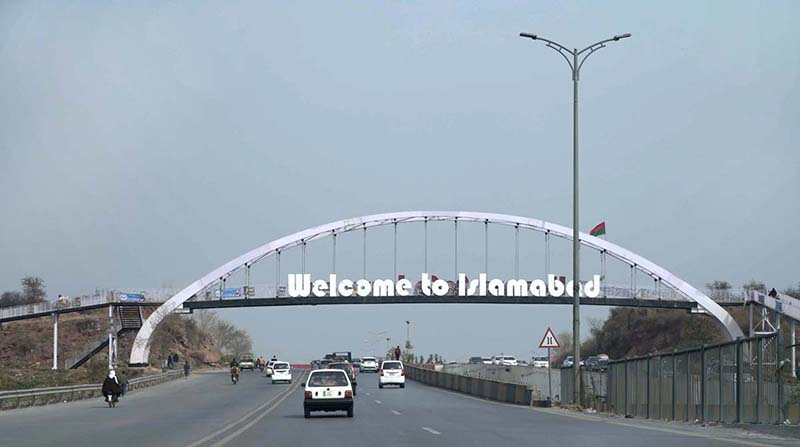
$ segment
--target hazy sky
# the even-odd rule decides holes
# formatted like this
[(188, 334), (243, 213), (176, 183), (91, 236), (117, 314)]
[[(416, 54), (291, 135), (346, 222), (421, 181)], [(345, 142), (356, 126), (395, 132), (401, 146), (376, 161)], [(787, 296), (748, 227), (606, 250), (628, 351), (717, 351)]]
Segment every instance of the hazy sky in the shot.
[[(610, 240), (645, 256), (697, 286), (718, 278), (739, 284), (755, 278), (782, 289), (800, 281), (800, 204), (800, 42), (795, 31), (798, 2), (443, 2), (248, 2), (82, 2), (3, 2), (0, 7), (0, 290), (16, 289), (23, 274), (43, 276), (51, 295), (87, 293), (96, 287), (139, 288), (186, 285), (222, 263), (262, 243), (308, 227), (347, 217), (412, 209), (476, 210), (522, 215), (571, 226), (571, 83), (566, 63), (549, 48), (517, 36), (524, 30), (579, 47), (620, 32), (634, 35), (597, 53), (584, 66), (581, 81), (582, 231), (605, 219)], [(301, 360), (335, 349), (362, 352), (385, 331), (395, 342), (405, 338), (405, 319), (413, 320), (412, 337), (421, 352), (440, 352), (451, 358), (503, 352), (528, 357), (549, 323), (557, 332), (571, 327), (569, 307), (404, 305), (232, 310), (220, 313), (251, 332), (259, 352)], [(496, 275), (507, 275), (513, 263), (512, 235), (492, 232), (491, 261)], [(482, 245), (481, 228), (464, 230), (464, 268), (481, 265)], [(391, 273), (390, 242), (386, 233), (370, 245), (375, 275)], [(440, 228), (433, 269), (450, 272), (453, 231)], [(403, 272), (419, 268), (410, 233), (405, 233), (400, 260)], [(343, 266), (350, 250), (352, 277), (360, 272), (360, 240), (354, 236), (342, 255)], [(555, 270), (569, 269), (569, 245), (554, 246)], [(543, 257), (540, 245), (529, 244), (521, 256), (530, 268)], [(323, 271), (330, 255), (311, 246), (312, 271)], [(272, 282), (272, 267), (264, 267), (255, 282)], [(584, 316), (604, 317), (606, 309), (585, 309)]]

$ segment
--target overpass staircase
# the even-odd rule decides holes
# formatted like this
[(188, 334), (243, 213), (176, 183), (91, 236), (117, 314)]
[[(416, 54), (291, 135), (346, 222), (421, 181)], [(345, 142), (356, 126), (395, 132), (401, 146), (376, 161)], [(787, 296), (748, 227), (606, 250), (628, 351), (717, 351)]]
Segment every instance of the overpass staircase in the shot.
[[(117, 306), (115, 328), (115, 336), (118, 340), (120, 336), (126, 333), (138, 331), (142, 326), (143, 318), (140, 306)], [(82, 366), (87, 362), (95, 355), (107, 348), (109, 344), (109, 339), (106, 334), (102, 340), (93, 343), (83, 352), (72, 360), (68, 362), (69, 369), (76, 369)]]

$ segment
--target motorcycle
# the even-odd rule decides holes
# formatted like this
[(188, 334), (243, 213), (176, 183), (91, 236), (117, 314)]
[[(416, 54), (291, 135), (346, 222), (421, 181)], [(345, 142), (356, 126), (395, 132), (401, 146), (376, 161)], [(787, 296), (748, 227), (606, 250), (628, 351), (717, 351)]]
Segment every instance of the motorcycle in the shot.
[(119, 396), (120, 395), (116, 394), (105, 395), (105, 399), (109, 407), (109, 408), (113, 408), (119, 400)]
[(235, 366), (231, 368), (231, 380), (234, 385), (238, 383), (239, 379), (239, 375), (240, 371), (238, 367)]

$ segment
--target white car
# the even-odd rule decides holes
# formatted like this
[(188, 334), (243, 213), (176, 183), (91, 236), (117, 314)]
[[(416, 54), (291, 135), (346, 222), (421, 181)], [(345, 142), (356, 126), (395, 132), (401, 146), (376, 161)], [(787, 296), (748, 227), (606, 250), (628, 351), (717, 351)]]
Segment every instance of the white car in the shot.
[(547, 357), (545, 356), (536, 356), (532, 358), (531, 366), (535, 367), (542, 368), (549, 368), (549, 362)]
[(517, 360), (513, 356), (499, 355), (495, 356), (493, 360), (494, 364), (504, 366), (517, 366), (518, 364)]
[(273, 366), (276, 362), (276, 360), (271, 360), (267, 363), (266, 370), (266, 375), (267, 377), (271, 377), (274, 371), (273, 370)]
[(311, 372), (305, 385), (304, 402), (304, 417), (309, 419), (312, 411), (346, 411), (348, 417), (353, 417), (353, 391), (347, 374), (343, 370), (333, 369), (320, 369)]
[(379, 388), (384, 388), (385, 385), (397, 385), (401, 388), (405, 388), (405, 373), (403, 365), (401, 361), (391, 361), (387, 360), (382, 362), (379, 372)]
[(292, 372), (291, 367), (289, 363), (285, 362), (278, 361), (273, 364), (272, 369), (271, 379), (273, 384), (277, 382), (284, 382), (291, 383), (292, 379)]
[(360, 364), (359, 368), (359, 372), (378, 372), (379, 366), (377, 359), (374, 357), (363, 357)]
[(483, 357), (482, 359), (482, 363), (486, 365), (490, 365), (493, 364), (493, 359), (488, 357)]

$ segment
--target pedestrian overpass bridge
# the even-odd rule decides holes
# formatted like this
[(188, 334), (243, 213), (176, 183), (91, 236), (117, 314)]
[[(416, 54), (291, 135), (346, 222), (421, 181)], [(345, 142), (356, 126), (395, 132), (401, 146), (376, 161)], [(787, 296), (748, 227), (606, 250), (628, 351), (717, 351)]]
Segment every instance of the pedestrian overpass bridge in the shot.
[[(500, 296), (459, 296), (453, 289), (445, 297), (416, 294), (410, 296), (288, 297), (282, 275), (281, 258), (299, 251), (301, 273), (309, 270), (309, 247), (325, 243), (330, 254), (328, 273), (337, 273), (338, 243), (346, 233), (360, 240), (362, 279), (368, 279), (367, 234), (382, 227), (392, 232), (392, 247), (380, 249), (384, 257), (392, 256), (393, 278), (398, 278), (398, 227), (417, 226), (423, 236), (417, 248), (422, 256), (415, 271), (428, 272), (429, 263), (429, 246), (442, 238), (441, 231), (428, 231), (435, 226), (449, 226), (447, 238), (452, 245), (452, 279), (459, 274), (459, 247), (467, 243), (465, 226), (482, 226), (483, 272), (489, 272), (490, 251), (513, 254), (515, 278), (520, 278), (520, 255), (535, 248), (529, 243), (520, 243), (520, 233), (539, 232), (540, 249), (544, 262), (543, 277), (551, 271), (551, 239), (572, 240), (572, 229), (537, 219), (502, 214), (458, 211), (412, 211), (371, 215), (338, 221), (303, 230), (259, 246), (218, 267), (181, 290), (144, 292), (135, 300), (120, 299), (126, 294), (109, 293), (69, 303), (49, 303), (0, 309), (0, 323), (10, 321), (106, 307), (149, 306), (158, 307), (141, 325), (131, 352), (130, 365), (145, 365), (148, 361), (151, 336), (161, 321), (172, 312), (191, 312), (195, 309), (265, 306), (332, 305), (341, 304), (410, 304), (433, 303), (498, 304), (572, 304), (572, 297)], [(580, 233), (580, 246), (599, 258), (601, 290), (599, 298), (581, 298), (582, 304), (589, 305), (676, 308), (709, 315), (720, 324), (730, 340), (744, 335), (738, 325), (723, 307), (755, 303), (800, 322), (800, 301), (786, 296), (769, 296), (754, 291), (718, 293), (704, 293), (648, 259), (606, 240)], [(630, 271), (630, 284), (609, 284), (606, 280), (609, 261)], [(252, 281), (251, 270), (256, 264), (271, 262), (274, 269), (274, 280), (267, 282)], [(513, 247), (489, 240), (498, 226), (513, 232)], [(408, 244), (402, 244), (401, 250), (412, 250)]]

